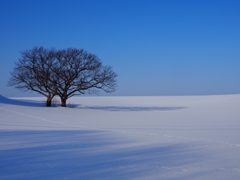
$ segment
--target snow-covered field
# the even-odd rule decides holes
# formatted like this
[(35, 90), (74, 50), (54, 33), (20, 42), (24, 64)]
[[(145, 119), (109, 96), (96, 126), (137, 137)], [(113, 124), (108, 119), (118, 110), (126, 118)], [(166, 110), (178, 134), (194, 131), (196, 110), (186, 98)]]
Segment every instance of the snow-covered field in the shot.
[(169, 180), (176, 179), (213, 179), (236, 180), (240, 179), (240, 95), (192, 96), (126, 97), (74, 97), (68, 100), (75, 108), (50, 107), (44, 107), (43, 102), (44, 98), (14, 98), (10, 99), (0, 96), (0, 180), (17, 179), (34, 179), (65, 180), (74, 179), (109, 179), (113, 180), (120, 179), (153, 180), (165, 179)]

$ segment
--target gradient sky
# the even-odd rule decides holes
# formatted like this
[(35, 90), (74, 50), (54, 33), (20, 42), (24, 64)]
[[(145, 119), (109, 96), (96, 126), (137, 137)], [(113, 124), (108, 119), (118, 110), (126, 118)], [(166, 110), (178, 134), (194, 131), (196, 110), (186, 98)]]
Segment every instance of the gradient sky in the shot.
[(10, 77), (9, 72), (13, 70), (14, 64), (20, 56), (20, 51), (30, 49), (35, 46), (54, 47), (58, 49), (71, 47), (84, 49), (97, 55), (102, 61), (104, 65), (111, 65), (118, 75), (118, 90), (112, 94), (101, 93), (101, 95), (153, 95), (201, 95), (224, 94), (240, 94), (240, 0), (234, 0), (0, 0), (0, 85), (0, 94), (7, 97), (26, 96), (36, 96), (34, 93), (21, 92), (13, 87), (8, 87), (7, 82)]

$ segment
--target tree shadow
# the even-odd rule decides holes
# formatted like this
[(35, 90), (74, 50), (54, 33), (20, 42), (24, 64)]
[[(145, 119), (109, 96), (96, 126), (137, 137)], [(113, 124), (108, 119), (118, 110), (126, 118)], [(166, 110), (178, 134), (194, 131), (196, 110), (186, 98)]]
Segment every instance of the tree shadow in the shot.
[(121, 106), (86, 106), (82, 107), (80, 106), (79, 108), (79, 106), (76, 108), (83, 109), (92, 109), (97, 110), (114, 111), (165, 111), (174, 110), (178, 110), (186, 108), (187, 107), (137, 107)]
[[(102, 110), (109, 111), (150, 111), (162, 111), (177, 110), (184, 109), (187, 107), (144, 107), (138, 106), (140, 107), (122, 106), (83, 106), (80, 104), (72, 104), (70, 103), (66, 106), (70, 108), (81, 109)], [(0, 95), (0, 103), (14, 105), (24, 106), (39, 107), (45, 107), (45, 103), (44, 101), (30, 100), (25, 100), (23, 99), (19, 100), (7, 98)], [(61, 104), (52, 106), (53, 107), (61, 106), (59, 105)]]
[(0, 103), (12, 105), (28, 106), (35, 107), (45, 107), (45, 105), (43, 101), (29, 100), (24, 100), (20, 99), (22, 100), (11, 99), (0, 95)]

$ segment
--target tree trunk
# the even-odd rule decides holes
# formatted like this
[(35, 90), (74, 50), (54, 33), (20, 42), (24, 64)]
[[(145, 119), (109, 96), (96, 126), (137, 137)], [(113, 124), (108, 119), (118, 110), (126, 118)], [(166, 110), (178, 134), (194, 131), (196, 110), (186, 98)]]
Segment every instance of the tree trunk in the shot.
[(53, 97), (49, 96), (48, 95), (46, 102), (46, 106), (49, 107), (51, 106)]
[(61, 105), (62, 107), (66, 107), (66, 103), (67, 99), (65, 98), (61, 98)]
[(49, 107), (52, 105), (52, 101), (50, 100), (49, 102), (47, 99), (46, 104), (46, 106)]

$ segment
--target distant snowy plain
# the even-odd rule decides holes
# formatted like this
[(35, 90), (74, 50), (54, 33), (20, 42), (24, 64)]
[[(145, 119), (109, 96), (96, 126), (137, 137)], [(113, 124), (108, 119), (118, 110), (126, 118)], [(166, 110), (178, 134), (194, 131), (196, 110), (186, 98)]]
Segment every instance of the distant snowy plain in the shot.
[(44, 107), (43, 98), (39, 97), (33, 98), (6, 98), (0, 95), (0, 180), (24, 180), (28, 179), (41, 180), (98, 179), (109, 179), (114, 180), (118, 179), (155, 180), (177, 180), (181, 179), (192, 180), (197, 179), (236, 180), (240, 179), (240, 95), (217, 95), (213, 96), (197, 96), (121, 97), (73, 97), (67, 101), (75, 108), (51, 107)]

